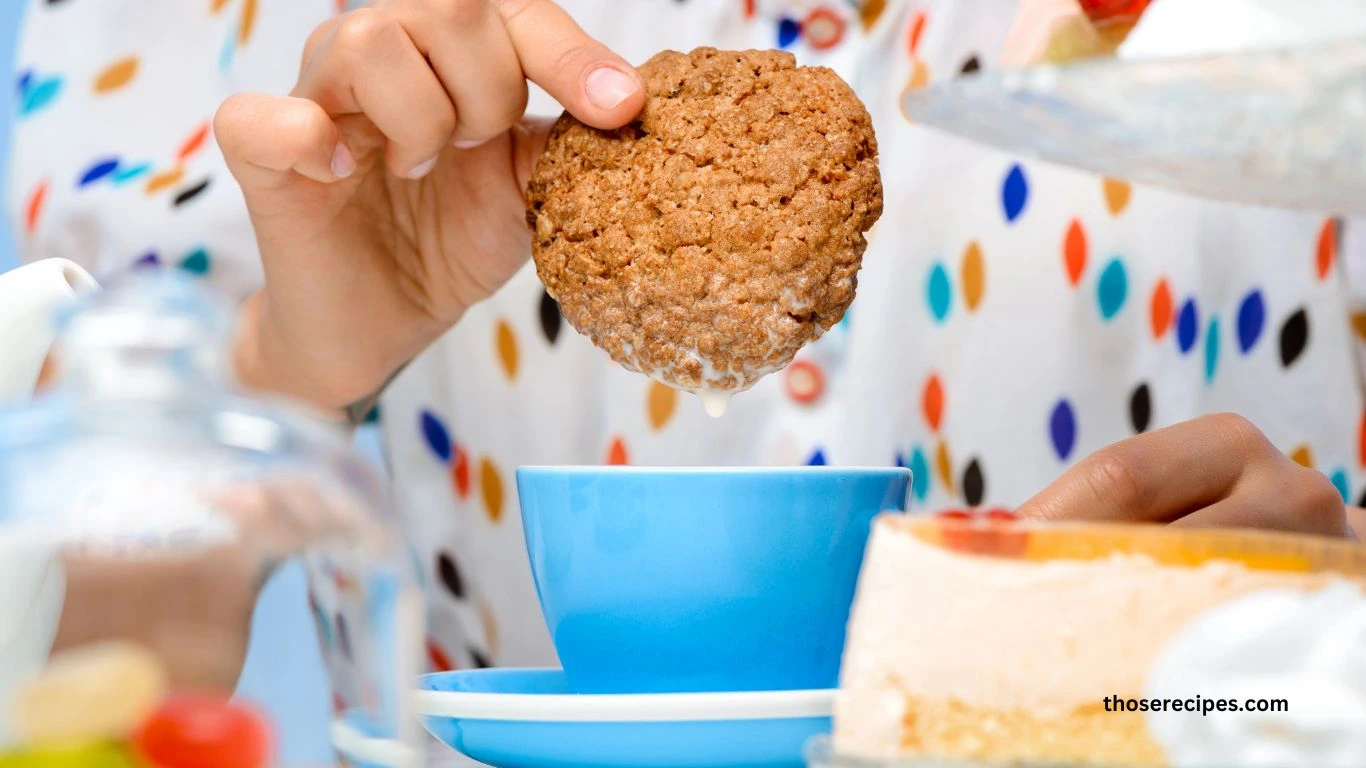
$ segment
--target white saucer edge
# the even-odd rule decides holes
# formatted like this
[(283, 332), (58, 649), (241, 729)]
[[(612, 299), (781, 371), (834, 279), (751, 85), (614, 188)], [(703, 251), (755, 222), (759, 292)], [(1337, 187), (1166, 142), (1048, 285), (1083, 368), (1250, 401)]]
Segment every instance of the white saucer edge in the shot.
[(415, 691), (416, 708), (419, 715), (498, 721), (589, 723), (738, 721), (791, 719), (832, 716), (835, 689), (813, 690), (716, 693), (653, 694), (514, 694), (436, 691)]
[(331, 743), (334, 749), (349, 760), (395, 768), (420, 768), (421, 762), (416, 750), (396, 740), (369, 737), (341, 719), (333, 719), (330, 728)]

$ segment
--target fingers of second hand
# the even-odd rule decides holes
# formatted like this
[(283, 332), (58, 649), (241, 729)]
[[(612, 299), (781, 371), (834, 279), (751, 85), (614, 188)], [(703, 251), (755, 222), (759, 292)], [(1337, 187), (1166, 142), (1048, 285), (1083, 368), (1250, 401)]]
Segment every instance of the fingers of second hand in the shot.
[(510, 38), (528, 78), (542, 86), (574, 116), (591, 126), (606, 129), (619, 128), (638, 114), (645, 101), (644, 86), (639, 76), (627, 62), (586, 34), (566, 12), (548, 0), (497, 0), (495, 4), (504, 21)]
[(220, 107), (215, 117), (215, 136), (233, 173), (244, 186), (248, 188), (277, 181), (282, 173), (295, 172), (315, 181), (327, 183), (349, 175), (355, 168), (355, 161), (342, 142), (335, 125), (319, 105), (307, 99), (247, 93), (232, 96)]
[(296, 93), (318, 101), (331, 115), (362, 113), (389, 142), (388, 158), (391, 172), (402, 178), (420, 178), (430, 171), (441, 151), (449, 144), (454, 131), (456, 117), (454, 104), (426, 59), (400, 21), (389, 12), (372, 9), (363, 9), (346, 14), (319, 48), (302, 75)]

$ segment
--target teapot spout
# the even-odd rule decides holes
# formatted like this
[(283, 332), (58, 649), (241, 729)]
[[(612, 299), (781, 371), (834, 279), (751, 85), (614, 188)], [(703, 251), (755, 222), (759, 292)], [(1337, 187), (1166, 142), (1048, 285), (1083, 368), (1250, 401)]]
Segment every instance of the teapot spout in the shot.
[(32, 396), (57, 335), (57, 316), (61, 309), (75, 302), (79, 298), (98, 289), (96, 281), (79, 265), (64, 259), (44, 259), (0, 275), (0, 404), (23, 402)]

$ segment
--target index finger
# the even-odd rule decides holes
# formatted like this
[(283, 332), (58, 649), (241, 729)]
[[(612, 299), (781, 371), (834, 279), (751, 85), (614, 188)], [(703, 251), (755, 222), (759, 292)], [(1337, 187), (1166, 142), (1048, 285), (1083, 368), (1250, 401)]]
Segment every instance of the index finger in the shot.
[(600, 129), (611, 129), (623, 126), (639, 113), (644, 104), (645, 90), (642, 80), (630, 64), (585, 33), (565, 11), (549, 0), (494, 0), (527, 78), (542, 87), (574, 116), (586, 124)]
[(1279, 455), (1262, 434), (1246, 419), (1233, 413), (1206, 416), (1115, 443), (1087, 457), (1018, 509), (1020, 517), (1048, 520), (1086, 520), (1102, 522), (1168, 522), (1216, 502), (1228, 495), (1253, 462)]

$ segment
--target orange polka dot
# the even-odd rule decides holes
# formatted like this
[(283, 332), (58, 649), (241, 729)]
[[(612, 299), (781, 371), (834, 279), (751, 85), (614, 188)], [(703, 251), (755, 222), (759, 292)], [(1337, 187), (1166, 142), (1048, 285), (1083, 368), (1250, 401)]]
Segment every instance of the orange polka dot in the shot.
[(937, 447), (935, 459), (936, 473), (945, 490), (950, 494), (954, 493), (952, 465), (948, 447), (945, 442), (940, 442)]
[(139, 59), (135, 56), (130, 56), (116, 61), (104, 69), (96, 78), (93, 85), (93, 90), (97, 93), (101, 94), (113, 92), (126, 86), (135, 78), (139, 68)]
[(171, 170), (154, 175), (148, 181), (145, 188), (146, 194), (153, 195), (178, 183), (185, 176), (183, 168), (178, 167)]
[(518, 368), (518, 353), (516, 337), (509, 323), (505, 320), (500, 318), (495, 329), (495, 343), (497, 355), (505, 373), (510, 380), (515, 379)]
[(962, 256), (961, 276), (965, 303), (969, 311), (975, 310), (980, 303), (984, 292), (985, 284), (985, 267), (983, 255), (978, 243), (974, 240), (968, 244)]
[(177, 150), (176, 157), (178, 162), (183, 162), (200, 150), (206, 143), (210, 130), (210, 123), (206, 120), (189, 135)]
[(478, 604), (481, 617), (484, 627), (485, 643), (490, 655), (495, 656), (499, 654), (499, 638), (498, 627), (492, 607), (485, 601), (481, 600)]
[(1172, 324), (1174, 311), (1172, 294), (1167, 280), (1163, 278), (1158, 283), (1154, 289), (1150, 303), (1150, 327), (1155, 340), (1162, 338), (1168, 330)]
[(912, 20), (909, 29), (908, 41), (910, 54), (914, 57), (917, 53), (924, 30), (927, 18), (925, 12), (921, 11), (917, 11)]
[(1121, 214), (1127, 206), (1131, 197), (1132, 187), (1127, 181), (1105, 178), (1102, 183), (1107, 210), (1114, 216)]
[(1336, 258), (1337, 248), (1337, 221), (1331, 218), (1324, 221), (1319, 234), (1316, 251), (1316, 262), (1317, 274), (1320, 279), (1326, 278), (1331, 269)]
[(629, 457), (623, 440), (620, 436), (613, 440), (610, 446), (607, 457), (607, 465), (625, 465), (629, 464)]
[(503, 509), (504, 495), (503, 483), (497, 468), (489, 458), (483, 457), (480, 462), (480, 483), (482, 497), (486, 512), (491, 522), (498, 523), (501, 519)]
[(258, 4), (258, 0), (243, 0), (243, 4), (238, 29), (238, 46), (245, 46), (248, 42), (254, 30), (257, 16)]
[(937, 432), (939, 431), (944, 402), (944, 394), (939, 377), (935, 374), (931, 374), (925, 383), (922, 394), (922, 413), (931, 430)]
[(1315, 465), (1313, 454), (1309, 446), (1301, 444), (1294, 449), (1290, 454), (1291, 459), (1302, 466), (1308, 468), (1313, 469)]
[(1356, 334), (1362, 341), (1366, 341), (1366, 313), (1359, 312), (1351, 315), (1351, 322), (1353, 329)]
[(228, 4), (229, 0), (211, 0), (211, 7), (210, 9), (211, 13), (215, 14), (221, 11)]
[(1087, 262), (1088, 248), (1085, 232), (1079, 220), (1072, 219), (1065, 234), (1063, 251), (1066, 274), (1069, 281), (1074, 287), (1078, 284)]
[(859, 6), (860, 21), (864, 30), (868, 31), (872, 29), (886, 8), (887, 3), (886, 0), (864, 0)]
[(35, 232), (41, 215), (50, 183), (44, 179), (31, 191), (25, 206), (25, 226), (27, 234), (31, 235)]
[(468, 456), (462, 447), (456, 445), (451, 465), (452, 480), (458, 496), (462, 500), (468, 498), (470, 490), (470, 473)]
[(647, 393), (647, 416), (653, 429), (660, 430), (669, 422), (676, 410), (678, 399), (677, 391), (668, 386), (656, 381), (650, 381)]

